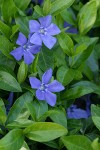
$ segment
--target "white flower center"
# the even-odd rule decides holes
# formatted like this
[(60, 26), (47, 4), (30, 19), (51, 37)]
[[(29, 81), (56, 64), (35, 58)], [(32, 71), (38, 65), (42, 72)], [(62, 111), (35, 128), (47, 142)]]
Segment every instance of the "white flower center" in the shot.
[(39, 33), (43, 35), (47, 33), (47, 29), (43, 27), (40, 27), (39, 32)]
[(47, 88), (47, 84), (46, 86), (43, 82), (40, 87), (41, 92), (42, 91), (45, 91)]

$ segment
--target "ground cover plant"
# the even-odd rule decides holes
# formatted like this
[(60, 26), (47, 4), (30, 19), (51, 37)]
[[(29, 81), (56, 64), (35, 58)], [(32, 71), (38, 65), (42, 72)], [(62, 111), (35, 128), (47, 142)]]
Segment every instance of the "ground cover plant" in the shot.
[(100, 75), (100, 0), (23, 0), (0, 0), (0, 150), (67, 150), (100, 150)]

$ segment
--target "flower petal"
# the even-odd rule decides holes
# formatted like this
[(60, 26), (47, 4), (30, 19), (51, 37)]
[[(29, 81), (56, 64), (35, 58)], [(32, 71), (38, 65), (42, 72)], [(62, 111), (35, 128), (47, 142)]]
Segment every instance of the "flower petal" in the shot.
[(71, 110), (73, 111), (67, 111), (68, 118), (80, 119), (83, 118), (88, 118), (88, 115), (86, 111), (79, 108), (75, 109)]
[(29, 51), (33, 54), (36, 54), (40, 51), (41, 47), (42, 46), (36, 45), (32, 45), (34, 46), (31, 46)]
[(47, 103), (51, 106), (54, 106), (56, 103), (56, 95), (50, 92), (51, 91), (46, 91), (45, 94), (45, 99)]
[(39, 45), (41, 46), (42, 44), (42, 40), (39, 34), (37, 33), (35, 33), (31, 36), (30, 41), (30, 42), (34, 44)]
[(30, 77), (29, 80), (32, 88), (34, 89), (38, 89), (41, 85), (41, 81), (39, 80), (35, 77)]
[(53, 82), (48, 85), (48, 90), (52, 92), (59, 92), (63, 90), (64, 90), (64, 86), (59, 82), (56, 80), (53, 81)]
[(40, 25), (38, 21), (34, 20), (30, 20), (29, 23), (29, 27), (30, 33), (38, 32), (40, 27)]
[(27, 39), (24, 34), (20, 32), (17, 40), (16, 43), (17, 44), (21, 46), (25, 45), (27, 41)]
[(32, 63), (35, 57), (28, 51), (24, 51), (24, 62), (29, 65), (30, 64)]
[(47, 15), (49, 16), (39, 18), (39, 21), (42, 27), (48, 27), (50, 24), (52, 20), (52, 16), (51, 15)]
[(48, 34), (51, 35), (56, 35), (60, 33), (61, 32), (59, 28), (54, 24), (52, 23), (47, 29)]
[(43, 41), (44, 45), (50, 49), (53, 47), (57, 40), (56, 39), (56, 38), (46, 34), (47, 35), (41, 35), (41, 37)]
[(10, 52), (10, 53), (17, 61), (21, 60), (23, 55), (24, 51), (22, 47), (19, 47), (17, 48)]
[(45, 92), (38, 89), (36, 92), (36, 97), (40, 100), (45, 100)]
[(47, 70), (43, 75), (42, 78), (42, 83), (47, 84), (49, 83), (52, 77), (52, 69)]

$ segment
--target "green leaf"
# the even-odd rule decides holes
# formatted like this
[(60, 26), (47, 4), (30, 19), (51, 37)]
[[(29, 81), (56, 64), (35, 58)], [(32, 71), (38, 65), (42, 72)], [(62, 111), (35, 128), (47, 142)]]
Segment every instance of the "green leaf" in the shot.
[(15, 21), (18, 26), (19, 24), (19, 29), (22, 33), (28, 37), (29, 31), (29, 21), (28, 17), (24, 16), (26, 17), (22, 16), (24, 17), (17, 15), (15, 17)]
[(74, 45), (72, 39), (65, 33), (64, 32), (60, 33), (58, 36), (57, 34), (58, 41), (60, 45), (64, 52), (65, 53), (69, 56), (72, 56), (74, 52)]
[[(53, 53), (55, 62), (55, 66), (59, 67), (62, 66), (66, 66), (65, 54), (58, 45), (57, 47), (53, 48)], [(60, 54), (60, 55), (59, 56), (59, 54)]]
[(15, 129), (11, 131), (7, 134), (7, 135), (0, 140), (0, 150), (19, 150), (22, 146), (24, 141), (23, 132), (21, 129)]
[(12, 35), (11, 33), (10, 38), (11, 40), (13, 36), (17, 33), (19, 29), (19, 25), (14, 25), (12, 28)]
[(25, 141), (21, 149), (19, 150), (30, 150), (26, 142)]
[(38, 5), (37, 4), (34, 8), (35, 12), (40, 16), (43, 16), (43, 12), (42, 8)]
[(19, 115), (23, 108), (25, 108), (26, 104), (27, 103), (31, 102), (33, 99), (33, 97), (31, 93), (29, 92), (28, 92), (24, 94), (17, 99), (13, 105), (8, 115), (7, 122), (7, 124), (12, 122), (17, 119)]
[(65, 127), (66, 129), (67, 127), (67, 123), (66, 112), (65, 114), (62, 110), (58, 109), (59, 110), (54, 109), (56, 110), (50, 110), (46, 113), (48, 117), (49, 116), (51, 119), (51, 120), (55, 121), (54, 122), (59, 124)]
[(28, 6), (31, 0), (14, 0), (15, 5), (21, 10), (25, 10)]
[(28, 65), (24, 63), (24, 60), (20, 65), (19, 70), (18, 68), (17, 78), (19, 83), (20, 83), (24, 82), (27, 76), (28, 66)]
[[(12, 74), (10, 71), (10, 70), (14, 70), (16, 62), (14, 60), (10, 59), (4, 55), (0, 52), (0, 66), (2, 66), (4, 67), (3, 70), (9, 72), (10, 74)], [(4, 69), (4, 68), (6, 68)], [(2, 67), (1, 68), (2, 68)], [(8, 69), (7, 69), (8, 68)], [(2, 70), (2, 69), (1, 70)], [(6, 70), (5, 70), (6, 69)], [(9, 71), (8, 71), (9, 70)], [(13, 74), (14, 74), (14, 73)]]
[(59, 13), (66, 8), (66, 9), (70, 7), (74, 2), (76, 0), (56, 0), (51, 3), (51, 7), (50, 14), (51, 14), (55, 15)]
[(26, 128), (24, 131), (25, 136), (30, 139), (36, 141), (41, 142), (45, 142), (53, 140), (59, 137), (67, 134), (67, 129), (64, 127), (58, 124), (50, 122), (37, 122), (39, 123), (34, 123), (34, 124)]
[[(49, 111), (48, 110), (48, 106), (46, 102), (44, 101), (33, 101), (30, 105), (28, 102), (27, 106), (29, 110), (34, 121), (36, 120), (40, 120), (41, 116), (45, 114), (45, 112)], [(33, 109), (32, 110), (32, 108), (33, 108)]]
[(92, 143), (92, 145), (91, 145), (93, 149), (94, 150), (100, 150), (100, 143), (98, 143), (99, 139), (100, 138), (96, 138)]
[[(14, 0), (4, 0), (2, 4), (2, 13), (4, 21), (8, 23), (8, 21), (9, 23), (11, 19), (14, 15), (17, 10), (17, 9), (13, 1)], [(8, 8), (8, 6), (9, 6), (9, 7)]]
[(5, 113), (2, 107), (0, 107), (0, 124), (4, 125), (6, 121), (7, 118)]
[(97, 105), (92, 105), (91, 107), (92, 119), (96, 127), (100, 130), (100, 107), (96, 106)]
[(29, 127), (28, 126), (33, 124), (34, 122), (28, 119), (18, 119), (14, 121), (13, 122), (6, 125), (6, 128), (9, 129), (13, 129), (18, 128), (16, 129), (20, 128), (18, 129), (23, 128)]
[(13, 50), (13, 44), (5, 37), (1, 35), (0, 36), (0, 50), (3, 54), (9, 58), (13, 58), (12, 57), (10, 54), (11, 50)]
[(11, 34), (11, 28), (1, 21), (0, 22), (0, 29), (1, 33), (7, 37), (8, 39)]
[(67, 100), (74, 99), (78, 98), (82, 96), (93, 92), (99, 94), (100, 92), (100, 90), (99, 86), (98, 86), (95, 84), (91, 82), (87, 81), (79, 81), (81, 82), (77, 82), (77, 83), (71, 86), (73, 87), (68, 90), (65, 90), (62, 95), (62, 98)]
[(74, 147), (74, 150), (92, 150), (91, 143), (91, 142), (87, 137), (80, 135), (71, 135), (73, 136), (69, 136), (65, 137), (67, 136), (61, 137), (61, 139), (65, 146), (68, 150), (73, 150)]
[(66, 66), (62, 66), (58, 69), (57, 74), (57, 80), (63, 84), (65, 86), (71, 82), (74, 78), (75, 72), (73, 69), (69, 68), (66, 67)]
[[(87, 49), (83, 49), (83, 51), (82, 51), (76, 55), (74, 55), (71, 57), (69, 58), (73, 60), (70, 60), (70, 66), (74, 68), (76, 68), (80, 66), (80, 64), (81, 66), (83, 62), (84, 63), (88, 58), (93, 50), (95, 45), (98, 40), (98, 38), (91, 38), (89, 41)], [(89, 45), (90, 45), (90, 46), (89, 47)]]
[(61, 13), (60, 13), (62, 17), (64, 20), (65, 21), (72, 25), (75, 25), (75, 21), (73, 17), (73, 14), (69, 11), (67, 9), (63, 9), (65, 10), (61, 11)]
[(51, 7), (51, 0), (45, 0), (44, 3), (43, 7), (43, 11), (44, 15), (48, 15), (50, 11)]
[(54, 61), (53, 56), (52, 52), (53, 54), (52, 50), (48, 50), (48, 49), (44, 47), (41, 51), (38, 58), (38, 65), (40, 68), (41, 69), (45, 72), (47, 69), (52, 68), (53, 70), (54, 66)]
[(81, 9), (78, 15), (78, 22), (79, 30), (81, 34), (86, 34), (93, 26), (95, 22), (96, 18), (96, 12), (97, 14), (96, 9), (96, 1), (94, 0), (95, 1), (91, 1), (85, 4)]
[(21, 88), (19, 84), (15, 78), (10, 74), (4, 71), (0, 71), (0, 89), (1, 89), (14, 92), (21, 92)]

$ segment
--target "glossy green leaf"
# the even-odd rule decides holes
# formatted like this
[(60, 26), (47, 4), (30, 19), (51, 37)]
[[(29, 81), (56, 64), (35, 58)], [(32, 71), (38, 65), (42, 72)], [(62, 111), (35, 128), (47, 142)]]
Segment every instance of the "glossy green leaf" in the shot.
[(60, 13), (62, 17), (64, 20), (65, 21), (72, 25), (75, 25), (75, 21), (73, 17), (73, 15), (70, 10), (69, 12), (67, 9), (63, 9), (65, 10), (61, 11), (61, 13)]
[(100, 150), (100, 143), (98, 142), (99, 140), (99, 138), (96, 138), (92, 143), (92, 145), (91, 145), (93, 149), (94, 150)]
[(100, 107), (95, 105), (92, 105), (91, 107), (92, 119), (96, 127), (100, 130)]
[(65, 136), (61, 138), (61, 139), (65, 146), (68, 150), (73, 150), (74, 147), (74, 150), (92, 150), (91, 143), (91, 142), (87, 137), (80, 135), (73, 135), (71, 136)]
[(7, 118), (5, 113), (2, 107), (0, 107), (0, 124), (4, 125), (6, 121)]
[(95, 1), (91, 1), (85, 4), (81, 9), (78, 15), (78, 20), (79, 30), (81, 34), (86, 34), (93, 26), (95, 22), (96, 18), (96, 12), (97, 14), (96, 9), (96, 1), (94, 0)]
[(28, 65), (24, 63), (24, 60), (20, 65), (19, 70), (18, 68), (17, 78), (19, 83), (20, 83), (24, 82), (27, 76), (28, 66)]
[(31, 0), (14, 0), (15, 5), (20, 9), (23, 10), (25, 10), (28, 6)]
[(62, 32), (62, 34), (61, 32), (58, 36), (57, 34), (58, 40), (58, 41), (60, 45), (64, 52), (65, 53), (69, 56), (72, 56), (74, 52), (74, 45), (72, 40), (67, 34)]
[(74, 99), (78, 98), (82, 96), (93, 92), (96, 93), (100, 93), (100, 89), (99, 86), (98, 86), (95, 84), (91, 82), (87, 81), (82, 81), (78, 82), (72, 86), (73, 87), (68, 90), (65, 90), (62, 95), (62, 98), (67, 100)]
[[(14, 14), (17, 10), (17, 9), (13, 1), (14, 0), (4, 0), (2, 4), (2, 13), (4, 21), (8, 23), (9, 21), (10, 23), (11, 19), (14, 15)], [(8, 8), (8, 6), (9, 6), (9, 7)]]
[(51, 0), (45, 0), (44, 3), (43, 7), (43, 11), (44, 15), (48, 15), (50, 11), (51, 7)]
[(19, 29), (22, 33), (28, 37), (29, 31), (29, 21), (28, 17), (24, 16), (22, 16), (16, 15), (15, 18), (16, 16), (15, 21), (18, 26), (19, 24)]
[(59, 68), (57, 72), (57, 80), (60, 82), (65, 86), (71, 82), (74, 78), (75, 74), (75, 71), (72, 69), (68, 68), (64, 66), (63, 66)]
[(38, 65), (40, 68), (41, 69), (45, 72), (47, 69), (52, 68), (53, 70), (54, 66), (54, 63), (53, 54), (52, 50), (48, 50), (48, 49), (44, 47), (41, 51), (38, 58)]
[[(2, 68), (3, 68), (4, 71), (9, 72), (10, 74), (12, 74), (10, 71), (10, 70), (14, 70), (16, 63), (13, 59), (10, 59), (4, 55), (0, 52), (0, 66), (3, 66)], [(8, 70), (7, 68), (9, 68)], [(13, 73), (13, 74), (15, 74)], [(3, 67), (4, 67), (4, 68)], [(2, 69), (1, 70), (2, 70)]]
[(14, 25), (12, 28), (12, 34), (10, 35), (10, 39), (12, 39), (15, 34), (19, 31), (19, 25), (17, 24), (18, 25)]
[(33, 99), (33, 97), (31, 93), (30, 92), (26, 92), (26, 93), (19, 97), (13, 105), (8, 115), (7, 122), (7, 124), (12, 122), (17, 119), (19, 115), (23, 108), (25, 108), (26, 103), (28, 103), (32, 101)]
[(0, 29), (1, 33), (7, 37), (8, 39), (11, 34), (11, 28), (1, 21), (0, 22)]
[(7, 38), (2, 35), (0, 35), (0, 50), (3, 54), (9, 58), (13, 58), (12, 57), (10, 54), (11, 50), (13, 50), (13, 45)]
[(21, 88), (19, 84), (15, 78), (10, 74), (9, 73), (4, 71), (0, 71), (0, 89), (1, 89), (14, 92), (21, 92)]
[(30, 150), (26, 142), (25, 141), (21, 149), (19, 150)]
[(21, 129), (15, 129), (11, 131), (5, 136), (0, 140), (0, 150), (18, 150), (22, 147), (24, 140), (23, 133)]
[(24, 131), (25, 136), (30, 139), (36, 141), (41, 142), (45, 142), (53, 140), (59, 137), (67, 134), (67, 129), (64, 127), (58, 124), (50, 122), (37, 122), (39, 123), (34, 123), (34, 124), (26, 128)]
[(48, 115), (51, 119), (52, 120), (56, 123), (57, 123), (65, 127), (66, 129), (67, 127), (67, 123), (66, 112), (62, 112), (64, 111), (57, 109), (59, 110), (54, 109), (56, 110), (49, 110), (47, 113)]
[(66, 8), (66, 9), (70, 7), (74, 2), (74, 0), (61, 0), (63, 1), (59, 0), (54, 0), (56, 1), (53, 1), (51, 5), (51, 9), (50, 14), (51, 14), (55, 15), (59, 13)]

